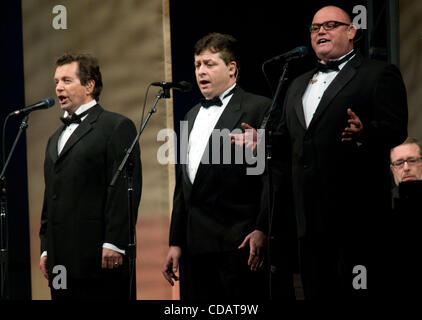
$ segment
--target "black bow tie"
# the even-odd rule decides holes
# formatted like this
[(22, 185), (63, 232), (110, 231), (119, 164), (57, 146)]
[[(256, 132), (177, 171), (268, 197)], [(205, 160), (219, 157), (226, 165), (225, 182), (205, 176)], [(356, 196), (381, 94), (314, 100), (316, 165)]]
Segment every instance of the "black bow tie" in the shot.
[(71, 115), (66, 116), (68, 117), (60, 117), (60, 119), (63, 123), (64, 125), (68, 126), (73, 123), (77, 123), (77, 124), (81, 123), (83, 117), (87, 114), (89, 110), (88, 110), (84, 112), (78, 115), (79, 114), (74, 113)]
[(200, 102), (201, 105), (205, 108), (209, 108), (211, 106), (221, 106), (222, 104), (222, 103), (221, 99), (217, 96), (212, 99), (208, 99), (202, 98)]
[(326, 64), (322, 64), (324, 63), (317, 62), (317, 70), (320, 72), (327, 73), (331, 71), (339, 71), (339, 63), (336, 63), (339, 61), (331, 61)]
[[(200, 104), (205, 108), (209, 108), (211, 106), (222, 106), (223, 103), (222, 102), (218, 95), (212, 99), (207, 99), (203, 98), (200, 100)], [(223, 98), (223, 99), (233, 94), (237, 86), (236, 86), (226, 94)]]
[(318, 61), (316, 66), (318, 71), (325, 73), (332, 71), (339, 71), (339, 65), (350, 59), (351, 56), (355, 54), (354, 51), (351, 51), (351, 52), (341, 59), (339, 60), (334, 61), (330, 61), (326, 64), (323, 64)]

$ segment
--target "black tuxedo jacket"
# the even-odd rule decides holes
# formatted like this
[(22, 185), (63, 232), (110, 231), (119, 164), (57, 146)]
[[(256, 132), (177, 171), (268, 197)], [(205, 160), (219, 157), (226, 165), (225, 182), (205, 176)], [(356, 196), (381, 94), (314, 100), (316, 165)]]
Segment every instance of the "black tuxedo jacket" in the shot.
[[(246, 164), (235, 164), (234, 152), (236, 147), (231, 144), (230, 149), (232, 154), (231, 163), (227, 164), (212, 164), (210, 155), (210, 164), (206, 164), (201, 161), (193, 185), (189, 179), (186, 165), (181, 163), (175, 188), (170, 233), (170, 245), (175, 245), (187, 248), (190, 253), (202, 253), (219, 252), (235, 250), (241, 243), (246, 235), (256, 229), (266, 231), (267, 224), (265, 215), (260, 213), (260, 200), (262, 188), (261, 176), (253, 175), (246, 175)], [(248, 123), (255, 128), (258, 128), (271, 103), (270, 99), (246, 92), (238, 87), (215, 126), (215, 129), (227, 129), (231, 132), (235, 129), (239, 129), (242, 122)], [(188, 129), (190, 133), (197, 115), (201, 106), (196, 104), (187, 114), (185, 118), (188, 122)], [(210, 138), (207, 148), (212, 154), (212, 138)], [(223, 155), (223, 143), (217, 147)], [(230, 144), (228, 136), (226, 142)]]
[[(113, 189), (109, 185), (121, 161), (136, 135), (136, 129), (132, 121), (121, 115), (106, 111), (98, 103), (72, 134), (59, 156), (57, 151), (58, 139), (65, 126), (60, 127), (50, 138), (47, 145), (44, 166), (45, 190), (40, 232), (41, 244), (41, 252), (46, 250), (48, 255), (48, 265), (50, 274), (55, 265), (65, 265), (68, 277), (77, 278), (93, 276), (101, 271), (102, 249), (103, 243), (110, 243), (122, 249), (126, 249), (129, 239), (127, 185), (122, 172)], [(139, 144), (134, 150), (131, 160), (134, 165), (133, 221), (136, 221), (137, 211), (140, 199), (142, 182)]]
[[(344, 67), (325, 91), (308, 128), (306, 128), (303, 109), (302, 97), (316, 70), (312, 70), (300, 76), (293, 81), (286, 94), (280, 131), (288, 138), (289, 145), (284, 144), (281, 148), (289, 149), (291, 156), (291, 168), (294, 203), (297, 221), (298, 235), (324, 233), (334, 235), (336, 239), (359, 238), (360, 232), (370, 232), (377, 228), (390, 207), (390, 188), (389, 157), (390, 149), (404, 141), (407, 135), (407, 106), (406, 91), (400, 72), (395, 66), (376, 61), (365, 59), (358, 53)], [(348, 142), (341, 142), (341, 134), (348, 125), (347, 108), (351, 108), (362, 121), (364, 130), (358, 141)]]

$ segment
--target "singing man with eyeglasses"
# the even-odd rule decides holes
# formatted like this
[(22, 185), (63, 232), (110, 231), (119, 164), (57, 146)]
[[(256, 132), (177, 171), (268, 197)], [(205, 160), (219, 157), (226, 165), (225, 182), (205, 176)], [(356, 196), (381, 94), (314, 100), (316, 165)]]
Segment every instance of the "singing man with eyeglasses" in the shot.
[[(390, 150), (406, 140), (408, 115), (406, 89), (399, 69), (393, 65), (364, 58), (360, 52), (354, 49), (354, 41), (357, 31), (348, 13), (337, 6), (326, 6), (316, 12), (309, 29), (311, 45), (318, 60), (316, 67), (293, 80), (285, 95), (282, 120), (274, 131), (282, 138), (273, 141), (272, 173), (280, 176), (272, 179), (291, 181), (298, 238), (300, 272), (305, 299), (322, 298), (375, 297), (389, 292), (389, 285), (392, 281), (387, 256), (380, 253), (387, 253), (385, 227), (391, 214), (390, 173)], [(274, 212), (274, 215), (282, 216), (284, 212)], [(243, 139), (233, 139), (236, 144)]]
[[(364, 58), (354, 47), (354, 40), (357, 31), (348, 13), (339, 7), (327, 6), (316, 12), (310, 27), (310, 40), (318, 61), (316, 68), (298, 77), (292, 82), (285, 98), (281, 131), (288, 135), (292, 156), (291, 163), (292, 183), (299, 241), (299, 257), (305, 298), (374, 297), (382, 292), (384, 284), (382, 258), (377, 256), (379, 246), (383, 246), (383, 239), (378, 231), (390, 209), (389, 170), (389, 150), (404, 141), (407, 135), (407, 105), (406, 90), (399, 70), (393, 65)], [(355, 283), (357, 273), (352, 272), (356, 266), (364, 266), (367, 273)]]
[(387, 267), (379, 249), (385, 244), (381, 229), (391, 209), (389, 161), (390, 149), (406, 140), (408, 115), (406, 91), (400, 72), (394, 65), (365, 58), (354, 47), (354, 41), (357, 31), (348, 13), (339, 7), (327, 6), (317, 11), (310, 26), (310, 42), (318, 60), (316, 67), (293, 80), (285, 96), (282, 120), (277, 130), (287, 138), (285, 143), (272, 147), (292, 156), (287, 161), (285, 176), (291, 176), (294, 206), (297, 224), (300, 270), (305, 299), (326, 298), (375, 297), (382, 293), (388, 284), (388, 278), (384, 277)]

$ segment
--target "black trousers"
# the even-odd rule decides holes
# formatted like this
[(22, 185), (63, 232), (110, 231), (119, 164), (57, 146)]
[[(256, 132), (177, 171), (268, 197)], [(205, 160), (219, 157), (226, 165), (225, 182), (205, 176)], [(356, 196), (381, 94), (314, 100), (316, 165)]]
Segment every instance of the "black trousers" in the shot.
[(201, 302), (210, 301), (246, 301), (263, 302), (268, 299), (268, 287), (267, 269), (265, 265), (257, 271), (251, 271), (247, 263), (248, 262), (249, 250), (241, 250), (229, 252), (200, 254), (186, 254), (183, 258), (183, 262), (181, 299), (188, 301), (197, 301)]
[[(123, 267), (120, 269), (106, 269), (99, 271), (99, 273), (94, 276), (83, 278), (76, 278), (68, 277), (66, 285), (66, 289), (55, 289), (52, 282), (50, 286), (52, 300), (128, 300), (130, 287), (129, 284), (129, 276), (127, 268)], [(132, 283), (132, 288), (136, 284)]]
[[(374, 292), (375, 276), (376, 272), (374, 272), (376, 266), (369, 257), (371, 253), (370, 247), (365, 240), (350, 241), (345, 242), (329, 236), (321, 235), (305, 236), (299, 239), (299, 257), (300, 271), (305, 299), (357, 299), (369, 297), (370, 292)], [(356, 288), (353, 283), (355, 277), (366, 277), (366, 289), (359, 286)], [(366, 274), (364, 275), (359, 265), (365, 267)], [(354, 273), (354, 267), (358, 267), (358, 271)], [(363, 281), (358, 281), (360, 285)]]

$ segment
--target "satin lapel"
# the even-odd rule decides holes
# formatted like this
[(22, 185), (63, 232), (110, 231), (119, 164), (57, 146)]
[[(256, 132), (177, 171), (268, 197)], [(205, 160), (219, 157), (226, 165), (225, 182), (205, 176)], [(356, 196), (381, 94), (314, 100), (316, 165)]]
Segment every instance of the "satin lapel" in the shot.
[[(235, 127), (242, 115), (241, 104), (243, 91), (239, 86), (236, 90), (215, 126), (214, 129), (220, 130), (227, 129), (231, 132)], [(206, 177), (208, 172), (210, 168), (210, 165), (203, 165), (202, 160), (199, 166), (195, 177), (194, 186), (202, 183), (201, 181)], [(208, 151), (210, 156), (209, 159), (209, 163), (212, 164), (212, 134), (206, 148), (206, 152)], [(222, 154), (222, 148), (224, 147), (220, 144), (220, 154)]]
[(60, 135), (64, 129), (64, 126), (61, 126), (54, 134), (51, 139), (48, 152), (51, 159), (52, 159), (53, 163), (56, 162), (56, 161), (58, 157), (58, 142)]
[(348, 63), (342, 69), (328, 87), (325, 91), (310, 123), (308, 129), (310, 129), (323, 113), (329, 105), (337, 95), (350, 80), (355, 76), (356, 72), (356, 67), (360, 64), (361, 60), (361, 56), (357, 53), (356, 56)]
[(99, 115), (103, 110), (97, 103), (96, 107), (95, 105), (90, 112), (87, 117), (77, 128), (72, 134), (66, 143), (64, 147), (57, 160), (59, 160), (65, 156), (72, 148), (75, 144), (79, 142), (92, 128), (92, 124), (96, 121)]
[(302, 126), (302, 127), (306, 129), (305, 115), (304, 114), (302, 97), (306, 90), (308, 86), (309, 82), (314, 74), (316, 69), (315, 69), (304, 75), (302, 80), (297, 83), (297, 87), (301, 90), (296, 90), (295, 89), (296, 93), (293, 98), (293, 104), (299, 121)]
[(198, 103), (192, 110), (192, 112), (189, 112), (187, 115), (188, 127), (188, 134), (189, 136), (192, 129), (196, 118), (201, 106)]
[(227, 129), (231, 131), (236, 127), (236, 125), (242, 115), (241, 107), (241, 103), (243, 94), (243, 90), (241, 88), (237, 88), (234, 94), (223, 112), (220, 117), (214, 129), (220, 129), (218, 130)]

